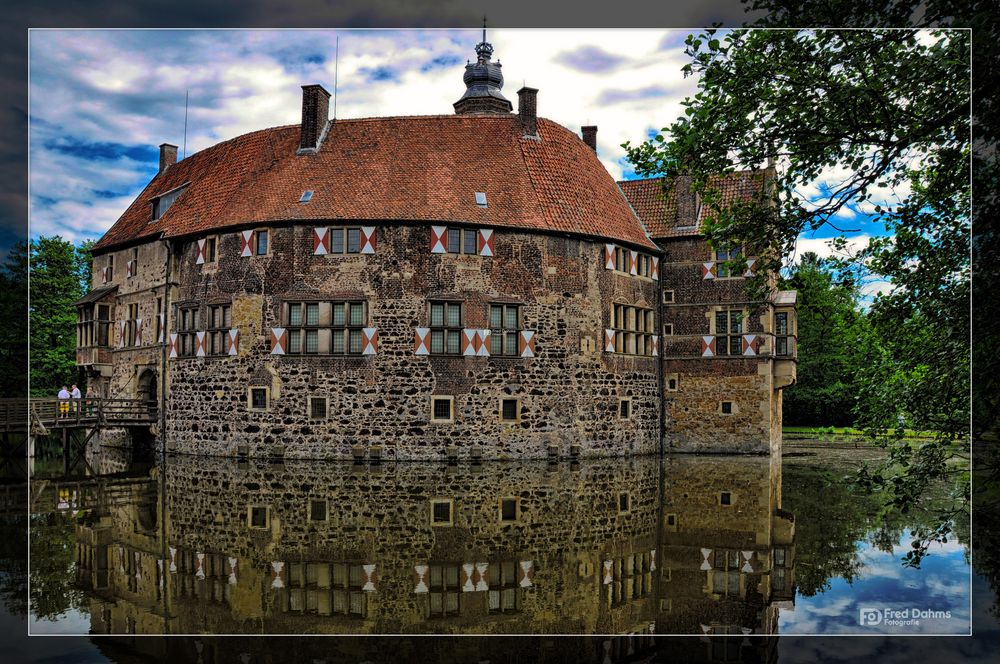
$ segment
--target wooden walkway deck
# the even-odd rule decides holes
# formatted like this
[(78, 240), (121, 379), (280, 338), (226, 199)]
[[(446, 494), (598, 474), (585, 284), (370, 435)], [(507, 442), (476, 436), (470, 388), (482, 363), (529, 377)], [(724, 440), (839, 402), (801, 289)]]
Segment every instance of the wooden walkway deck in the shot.
[(47, 435), (51, 430), (105, 428), (131, 426), (147, 426), (157, 423), (157, 405), (155, 401), (146, 402), (136, 399), (78, 399), (62, 400), (54, 398), (39, 399), (0, 399), (0, 431), (14, 433), (30, 433), (36, 435)]

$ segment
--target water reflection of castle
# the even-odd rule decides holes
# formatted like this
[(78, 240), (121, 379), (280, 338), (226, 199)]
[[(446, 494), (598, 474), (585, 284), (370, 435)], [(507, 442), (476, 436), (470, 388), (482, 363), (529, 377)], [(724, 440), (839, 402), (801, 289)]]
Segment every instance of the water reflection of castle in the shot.
[[(78, 582), (90, 591), (92, 631), (98, 634), (147, 633), (346, 633), (622, 634), (602, 645), (613, 662), (651, 645), (651, 634), (775, 634), (778, 606), (793, 599), (794, 527), (792, 516), (780, 510), (780, 462), (760, 458), (690, 457), (550, 465), (488, 463), (481, 465), (400, 464), (380, 466), (218, 463), (201, 458), (171, 457), (129, 500), (89, 512), (77, 529)], [(737, 638), (693, 641), (690, 646), (723, 658), (747, 644)]]

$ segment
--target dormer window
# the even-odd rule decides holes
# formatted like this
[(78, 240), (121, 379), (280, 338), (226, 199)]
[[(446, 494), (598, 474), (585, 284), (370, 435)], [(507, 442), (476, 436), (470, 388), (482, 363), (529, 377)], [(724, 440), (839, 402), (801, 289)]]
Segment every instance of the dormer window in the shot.
[(169, 208), (185, 190), (187, 185), (185, 184), (152, 199), (152, 220), (157, 220), (163, 216)]
[(487, 200), (485, 192), (475, 192), (475, 201), (477, 206), (482, 207), (487, 207)]
[(313, 190), (305, 190), (302, 194), (298, 202), (304, 204), (310, 202), (313, 195)]

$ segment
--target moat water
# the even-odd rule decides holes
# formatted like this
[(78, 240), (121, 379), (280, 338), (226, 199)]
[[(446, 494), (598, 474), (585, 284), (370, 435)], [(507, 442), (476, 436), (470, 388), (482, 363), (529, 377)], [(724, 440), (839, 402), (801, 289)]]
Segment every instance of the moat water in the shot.
[[(261, 462), (175, 456), (138, 463), (125, 451), (103, 448), (89, 457), (89, 468), (63, 478), (57, 463), (35, 460), (30, 483), (30, 569), (16, 545), (15, 522), (7, 518), (3, 559), (3, 624), (26, 614), (30, 634), (89, 634), (105, 655), (115, 662), (114, 648), (150, 648), (150, 642), (96, 638), (100, 635), (374, 634), (525, 635), (601, 635), (575, 642), (575, 655), (539, 637), (523, 637), (528, 652), (553, 648), (547, 661), (629, 661), (663, 646), (665, 635), (692, 635), (677, 646), (698, 662), (773, 655), (773, 635), (969, 634), (971, 627), (970, 598), (986, 584), (970, 568), (968, 520), (957, 518), (947, 542), (931, 545), (918, 568), (903, 564), (914, 534), (934, 524), (946, 487), (906, 514), (883, 510), (881, 499), (856, 490), (846, 478), (859, 462), (882, 453), (863, 446), (802, 441), (787, 444), (783, 459), (689, 456), (549, 462), (363, 465), (305, 461)], [(191, 661), (248, 662), (257, 641), (193, 638), (160, 647), (161, 657), (176, 649)], [(333, 642), (350, 661), (400, 661), (366, 655), (366, 640), (318, 640), (319, 653), (330, 653)], [(467, 661), (486, 661), (490, 650), (469, 646)], [(256, 654), (258, 661), (282, 661), (280, 649)], [(28, 492), (8, 468), (7, 488)], [(297, 659), (314, 660), (307, 649)]]

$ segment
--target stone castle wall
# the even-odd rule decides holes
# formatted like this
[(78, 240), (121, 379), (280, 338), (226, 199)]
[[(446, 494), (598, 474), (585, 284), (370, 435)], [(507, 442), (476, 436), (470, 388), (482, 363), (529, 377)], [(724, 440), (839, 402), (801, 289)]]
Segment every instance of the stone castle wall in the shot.
[[(203, 330), (206, 305), (232, 302), (233, 326), (241, 331), (237, 356), (171, 359), (167, 440), (180, 452), (229, 455), (245, 444), (251, 455), (263, 455), (280, 445), (289, 457), (349, 458), (354, 445), (381, 446), (387, 459), (441, 459), (452, 445), (461, 458), (477, 446), (485, 457), (543, 458), (552, 444), (568, 457), (571, 444), (580, 444), (583, 456), (639, 454), (659, 451), (656, 358), (605, 354), (601, 345), (613, 302), (655, 307), (657, 285), (652, 280), (606, 270), (602, 262), (603, 244), (558, 236), (494, 232), (494, 256), (431, 254), (429, 226), (379, 226), (375, 255), (312, 255), (313, 226), (271, 228), (271, 250), (268, 256), (241, 257), (239, 233), (220, 234), (217, 266), (195, 264), (195, 242), (189, 243), (181, 255), (175, 303), (201, 305)], [(367, 324), (378, 329), (379, 347), (375, 355), (358, 357), (272, 355), (269, 329), (283, 326), (281, 302), (296, 299), (365, 299), (369, 310)], [(414, 328), (428, 326), (430, 299), (463, 301), (466, 328), (488, 328), (489, 303), (520, 303), (523, 329), (535, 331), (535, 358), (419, 356), (414, 353)], [(431, 395), (454, 395), (456, 422), (443, 424), (430, 422)], [(272, 401), (266, 413), (247, 409), (247, 388), (269, 386)], [(520, 398), (519, 423), (499, 422), (500, 398)], [(329, 418), (323, 422), (308, 419), (309, 396), (329, 397)], [(631, 399), (631, 419), (619, 418), (620, 398)], [(176, 332), (176, 316), (172, 310), (170, 330)]]
[[(673, 302), (662, 304), (662, 323), (672, 325), (672, 334), (664, 336), (662, 358), (665, 387), (665, 449), (681, 452), (768, 453), (777, 448), (780, 438), (780, 414), (774, 403), (780, 400), (780, 391), (774, 388), (772, 350), (772, 308), (769, 302), (752, 302), (745, 288), (745, 277), (705, 279), (706, 263), (718, 270), (707, 242), (697, 237), (666, 240), (663, 270), (664, 289), (673, 291)], [(743, 311), (743, 335), (754, 335), (757, 345), (753, 356), (732, 356), (716, 351), (710, 355), (704, 353), (704, 337), (716, 337), (715, 314), (720, 308)], [(667, 381), (676, 378), (676, 390), (670, 390)], [(730, 403), (731, 412), (724, 412), (722, 402)]]

